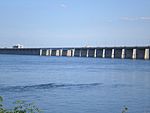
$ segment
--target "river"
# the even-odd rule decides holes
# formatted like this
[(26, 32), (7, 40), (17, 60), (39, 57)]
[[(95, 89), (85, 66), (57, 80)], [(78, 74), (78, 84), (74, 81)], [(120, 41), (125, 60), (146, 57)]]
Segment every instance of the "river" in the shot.
[(28, 102), (34, 102), (45, 113), (121, 113), (122, 108), (127, 105), (128, 109), (128, 113), (150, 113), (150, 61), (148, 60), (107, 59), (99, 58), (90, 58), (68, 57), (56, 57), (36, 56), (14, 55), (0, 55), (0, 95), (3, 96), (5, 106), (10, 108), (13, 106), (12, 102), (19, 100), (24, 100)]

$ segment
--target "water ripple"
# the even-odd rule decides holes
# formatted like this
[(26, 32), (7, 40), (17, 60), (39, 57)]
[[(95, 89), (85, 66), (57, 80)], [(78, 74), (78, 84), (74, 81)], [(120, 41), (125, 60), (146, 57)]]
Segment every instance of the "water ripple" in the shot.
[(4, 87), (0, 88), (0, 92), (1, 91), (5, 92), (3, 91), (14, 92), (18, 92), (27, 91), (39, 89), (45, 89), (60, 88), (86, 88), (96, 86), (102, 85), (102, 83), (97, 83), (83, 84), (61, 84), (50, 83), (46, 84), (42, 84), (34, 85), (20, 86), (12, 86)]

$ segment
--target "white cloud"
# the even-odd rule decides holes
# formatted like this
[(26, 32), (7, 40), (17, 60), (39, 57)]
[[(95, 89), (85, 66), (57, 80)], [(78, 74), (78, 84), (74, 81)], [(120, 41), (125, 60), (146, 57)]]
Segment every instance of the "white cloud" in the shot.
[(65, 8), (68, 6), (65, 4), (60, 4), (60, 7)]
[(142, 16), (136, 17), (132, 17), (124, 16), (126, 17), (122, 17), (119, 19), (126, 21), (136, 21), (141, 20), (146, 21), (150, 21), (150, 16)]
[(148, 17), (140, 17), (140, 19), (145, 20), (150, 20), (150, 16)]

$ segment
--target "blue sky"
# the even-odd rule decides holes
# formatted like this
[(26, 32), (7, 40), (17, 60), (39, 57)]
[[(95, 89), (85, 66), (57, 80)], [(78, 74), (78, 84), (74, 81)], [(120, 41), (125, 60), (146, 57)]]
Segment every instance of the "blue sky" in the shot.
[(54, 47), (87, 46), (85, 45), (94, 46), (137, 46), (150, 45), (150, 0), (0, 0), (0, 47), (9, 47), (15, 44), (22, 44), (26, 47)]

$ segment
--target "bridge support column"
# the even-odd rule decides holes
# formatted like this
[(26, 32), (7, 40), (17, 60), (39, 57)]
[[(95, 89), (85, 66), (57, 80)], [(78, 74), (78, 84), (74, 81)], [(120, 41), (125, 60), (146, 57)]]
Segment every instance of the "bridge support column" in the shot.
[(105, 58), (105, 49), (103, 49), (103, 53), (102, 58)]
[(46, 56), (49, 56), (49, 50), (47, 48), (46, 52)]
[(51, 56), (52, 50), (50, 48), (49, 52), (49, 56)]
[(56, 56), (59, 56), (60, 51), (58, 50), (56, 50)]
[(59, 52), (59, 56), (62, 56), (62, 51), (64, 50), (60, 49)]
[(67, 56), (70, 57), (72, 56), (72, 50), (67, 50)]
[(96, 54), (97, 50), (96, 48), (94, 51), (94, 56), (96, 59), (97, 55), (96, 57), (97, 52)]
[(144, 58), (145, 60), (149, 60), (149, 59), (150, 55), (149, 57), (150, 53), (150, 50), (149, 49), (145, 49), (145, 53)]
[(112, 49), (112, 53), (111, 58), (114, 58), (115, 49)]
[(80, 48), (79, 53), (79, 57), (81, 57), (82, 52)]
[(136, 59), (136, 49), (133, 49), (133, 54), (132, 58), (135, 59)]
[(74, 57), (74, 55), (75, 49), (72, 49), (71, 52), (71, 56)]
[(86, 57), (90, 56), (89, 55), (89, 49), (87, 49)]
[(125, 49), (122, 49), (121, 58), (124, 59), (125, 57)]
[(42, 56), (42, 49), (40, 49), (40, 56)]

